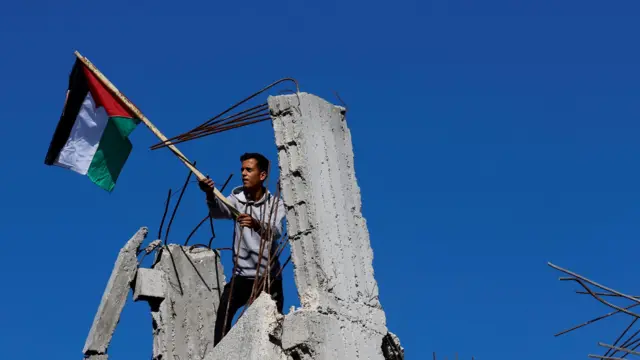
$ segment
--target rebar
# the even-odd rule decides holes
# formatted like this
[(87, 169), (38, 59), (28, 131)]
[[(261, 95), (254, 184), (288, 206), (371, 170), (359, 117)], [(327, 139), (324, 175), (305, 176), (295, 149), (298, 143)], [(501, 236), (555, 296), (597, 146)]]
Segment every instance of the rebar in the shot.
[[(608, 293), (594, 292), (598, 295), (601, 296), (620, 297), (620, 295)], [(588, 293), (589, 292), (576, 290), (575, 292), (578, 294), (582, 294), (591, 295)], [(640, 299), (640, 296), (631, 296), (637, 299)]]
[[(566, 330), (565, 330), (554, 335), (555, 337), (560, 336), (588, 325), (609, 317), (616, 314), (620, 313), (621, 311), (616, 310), (616, 311), (611, 312), (601, 316), (595, 318)], [(633, 304), (629, 306), (624, 309), (629, 309), (637, 306), (640, 305), (640, 304)]]
[[(635, 323), (638, 319), (639, 318), (634, 318), (631, 322), (627, 327), (615, 341), (613, 344), (613, 346), (619, 345), (618, 344), (618, 343), (631, 328)], [(615, 355), (615, 351), (613, 354), (610, 354), (611, 349), (609, 349), (604, 355), (604, 356), (608, 356), (611, 355), (611, 356)], [(638, 333), (636, 332), (630, 339), (636, 335)], [(625, 343), (630, 340), (628, 338), (628, 340), (623, 343)]]
[[(259, 105), (252, 108), (227, 117), (227, 118), (220, 119), (221, 117), (241, 105), (282, 82), (289, 81), (293, 82), (296, 86), (296, 94), (298, 97), (298, 101), (300, 104), (299, 91), (299, 86), (296, 80), (292, 78), (284, 78), (270, 84), (262, 89), (256, 92), (242, 100), (236, 103), (224, 111), (206, 121), (187, 132), (173, 137), (159, 143), (152, 145), (150, 149), (155, 150), (170, 144), (175, 144), (182, 141), (179, 140), (196, 134), (202, 134), (208, 130), (212, 130), (206, 128), (213, 125), (219, 125), (226, 119), (228, 122), (238, 120), (238, 116), (245, 115), (250, 111), (266, 108), (264, 104)], [(229, 130), (236, 127), (226, 128), (225, 130)], [(251, 124), (240, 124), (244, 126)], [(210, 135), (210, 133), (203, 136)]]
[(640, 355), (640, 352), (638, 352), (628, 349), (611, 345), (606, 344), (599, 342), (598, 345), (604, 347), (615, 350), (619, 352), (625, 352), (634, 355)]
[[(608, 302), (597, 295), (591, 291), (582, 279), (578, 278), (568, 278), (564, 280), (569, 280), (577, 282), (579, 284), (587, 291), (597, 300), (605, 305), (606, 305), (614, 309), (619, 310), (631, 316), (636, 317), (640, 317), (640, 314), (637, 314), (633, 312), (629, 311), (614, 304)], [(623, 296), (624, 297), (627, 295)]]
[(179, 287), (181, 296), (185, 295), (184, 294), (178, 270), (176, 265), (175, 260), (172, 253), (169, 248), (168, 245), (164, 245), (170, 256), (170, 258), (172, 262), (173, 267)]
[[(582, 276), (565, 269), (559, 267), (549, 262), (548, 265), (557, 270), (565, 273), (577, 279), (581, 280), (608, 292), (619, 295), (619, 296), (640, 304), (640, 300), (614, 290), (607, 287), (599, 284)], [(590, 292), (590, 295), (592, 292), (588, 289), (584, 289)], [(596, 294), (592, 294), (593, 297)]]
[[(192, 175), (192, 171), (190, 170), (185, 181), (185, 182), (184, 186), (183, 186), (178, 199), (171, 216), (165, 235), (165, 244), (167, 244), (171, 226), (172, 224), (180, 204), (187, 187), (187, 186)], [(193, 165), (195, 168), (196, 163), (194, 160)]]
[(171, 195), (171, 189), (169, 189), (164, 211), (161, 221), (158, 234), (158, 239), (161, 239), (162, 233), (162, 229), (164, 225), (164, 221), (165, 221), (169, 206)]
[(589, 354), (588, 356), (591, 358), (593, 358), (605, 360), (621, 360), (624, 358), (612, 357), (606, 357), (597, 355)]

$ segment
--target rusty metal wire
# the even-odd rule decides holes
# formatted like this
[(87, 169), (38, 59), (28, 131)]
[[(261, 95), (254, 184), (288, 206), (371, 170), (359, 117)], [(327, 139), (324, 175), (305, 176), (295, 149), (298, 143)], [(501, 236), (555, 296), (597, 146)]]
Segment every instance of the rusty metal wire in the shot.
[[(268, 224), (266, 224), (266, 228), (262, 229), (261, 238), (261, 242), (256, 269), (256, 275), (253, 283), (251, 295), (248, 303), (251, 304), (262, 290), (264, 290), (263, 284), (258, 287), (259, 283), (265, 284), (260, 280), (263, 276), (268, 279), (271, 269), (270, 265), (271, 263), (271, 246), (273, 241), (272, 224), (272, 218), (274, 214), (274, 207), (275, 209), (275, 215), (277, 220), (277, 215), (280, 193), (280, 186), (278, 185), (275, 196), (274, 195), (269, 214)], [(265, 271), (263, 275), (260, 275), (260, 271), (263, 255), (264, 246), (267, 245), (267, 241), (269, 243), (267, 263), (265, 267)], [(264, 219), (264, 210), (261, 215)], [(264, 224), (263, 218), (260, 223)]]
[[(582, 276), (562, 268), (551, 263), (548, 263), (549, 266), (555, 269), (571, 276), (572, 278), (568, 278), (565, 280), (571, 280), (573, 278), (581, 280), (592, 285), (608, 292), (614, 294), (618, 295), (620, 297), (625, 298), (632, 301), (636, 303), (640, 303), (640, 299), (637, 299), (631, 296), (624, 294), (612, 289), (605, 286), (597, 283)], [(598, 296), (589, 289), (584, 289), (587, 291), (593, 296)]]
[[(627, 335), (640, 318), (640, 314), (628, 310), (639, 305), (640, 305), (640, 298), (628, 295), (598, 283), (578, 274), (550, 263), (548, 263), (549, 266), (563, 273), (570, 275), (570, 277), (561, 277), (560, 281), (573, 281), (579, 284), (585, 291), (575, 291), (579, 294), (588, 294), (599, 302), (615, 310), (609, 313), (586, 322), (557, 334), (556, 336), (564, 334), (621, 312), (631, 316), (632, 320), (615, 340), (612, 345), (601, 343), (599, 345), (607, 348), (606, 352), (602, 355), (596, 355), (590, 354), (589, 357), (600, 359), (622, 359), (630, 354), (635, 355), (640, 355), (634, 351), (640, 346), (640, 338), (636, 338), (640, 333), (640, 329), (636, 330), (633, 334), (620, 344), (621, 340)], [(625, 299), (633, 302), (632, 304), (624, 307), (615, 304), (604, 299), (607, 297), (613, 297), (619, 299)], [(614, 357), (619, 351), (625, 353), (620, 357)], [(590, 287), (602, 289), (605, 292), (598, 292)]]
[[(209, 243), (208, 247), (211, 248), (211, 243), (212, 241), (215, 237), (215, 233), (211, 216), (208, 213), (196, 226), (190, 233), (187, 237), (185, 241), (184, 246), (187, 246), (189, 241), (191, 238), (204, 223), (207, 219), (209, 219), (211, 228), (212, 236), (209, 242)], [(230, 180), (233, 176), (233, 174), (230, 174), (229, 176), (222, 187), (220, 191), (224, 191)]]
[(267, 117), (261, 118), (255, 120), (251, 118), (257, 116), (261, 111), (264, 112), (267, 108), (266, 104), (261, 104), (222, 119), (221, 117), (243, 104), (268, 90), (283, 82), (290, 81), (296, 85), (296, 93), (300, 103), (298, 82), (292, 78), (283, 78), (268, 85), (262, 89), (241, 100), (222, 112), (183, 134), (178, 135), (158, 143), (151, 146), (151, 150), (156, 150), (169, 145), (192, 140), (213, 134), (219, 132), (229, 130), (263, 121), (269, 120), (269, 112), (259, 114)]
[(208, 213), (196, 226), (187, 237), (183, 246), (187, 246), (191, 238), (197, 231), (204, 222), (208, 219), (210, 219), (210, 215)]
[[(601, 296), (616, 297), (620, 297), (620, 295), (614, 294), (609, 293), (595, 292), (595, 294)], [(591, 295), (588, 293), (589, 292), (576, 290), (575, 293), (578, 294), (582, 294)], [(637, 299), (640, 299), (640, 296), (631, 296)]]
[(606, 357), (597, 355), (589, 354), (588, 356), (591, 358), (606, 360), (621, 360), (624, 358), (612, 357)]
[(164, 245), (164, 247), (167, 251), (169, 253), (173, 268), (176, 276), (176, 280), (177, 280), (181, 296), (185, 295), (184, 294), (183, 288), (181, 282), (180, 277), (175, 261), (174, 257), (168, 246), (169, 245)]
[(560, 280), (574, 281), (581, 285), (586, 291), (590, 292), (591, 296), (597, 300), (605, 305), (634, 317), (640, 317), (640, 315), (620, 307), (605, 300), (601, 297), (592, 292), (586, 284), (586, 282), (579, 278), (563, 278)]
[[(611, 350), (615, 350), (618, 352), (623, 352), (634, 355), (640, 355), (640, 352), (637, 352), (633, 350), (622, 347), (618, 347), (614, 345), (610, 345), (600, 342), (598, 344), (599, 346), (607, 348)], [(608, 355), (603, 355), (606, 356)]]
[[(190, 169), (184, 184), (181, 190), (180, 194), (173, 211), (165, 234), (165, 244), (167, 244), (171, 226), (173, 222), (178, 209), (180, 205), (182, 199), (185, 192), (190, 179), (193, 173)], [(195, 167), (196, 163), (194, 160), (193, 164)]]
[[(554, 335), (555, 336), (557, 337), (573, 331), (588, 325), (604, 319), (616, 314), (620, 313), (621, 311), (616, 310), (616, 311), (611, 312), (601, 316), (595, 318), (583, 323), (562, 331)], [(640, 305), (640, 304), (633, 304), (629, 306), (624, 309), (629, 309)]]
[[(613, 345), (614, 346), (618, 345), (619, 342), (633, 326), (637, 321), (639, 319), (635, 317), (627, 327), (614, 342)], [(626, 346), (627, 343), (637, 335), (640, 330), (639, 330), (623, 343), (623, 346)], [(607, 356), (611, 355), (611, 356), (615, 355), (615, 351), (612, 355), (611, 353), (610, 355), (611, 349), (610, 349), (606, 351), (606, 353), (602, 356)]]
[[(288, 241), (287, 234), (285, 233), (282, 238), (281, 242), (276, 250), (277, 251), (273, 254), (275, 255), (270, 261), (268, 265), (269, 270), (273, 265), (277, 259), (279, 259), (280, 256), (284, 249), (288, 243)], [(264, 284), (265, 278), (262, 278), (260, 283), (258, 284), (258, 288), (261, 288)]]
[(218, 133), (242, 127), (266, 121), (270, 120), (271, 118), (268, 112), (266, 112), (255, 117), (258, 119), (251, 120), (243, 118), (233, 122), (205, 128), (201, 130), (196, 134), (189, 132), (177, 136), (177, 139), (165, 144), (163, 143), (155, 145), (151, 150), (156, 150), (172, 144), (175, 145), (188, 141), (197, 139)]
[(164, 212), (160, 223), (158, 234), (158, 239), (161, 239), (163, 226), (164, 226), (164, 222), (166, 218), (166, 216), (168, 212), (170, 202), (171, 194), (171, 189), (169, 189), (168, 192), (167, 200), (166, 200)]

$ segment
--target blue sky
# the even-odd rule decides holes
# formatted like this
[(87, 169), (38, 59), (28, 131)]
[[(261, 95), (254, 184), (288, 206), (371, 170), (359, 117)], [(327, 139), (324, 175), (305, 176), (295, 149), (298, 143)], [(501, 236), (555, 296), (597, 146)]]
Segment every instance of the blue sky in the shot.
[[(74, 49), (89, 57), (164, 133), (175, 136), (278, 78), (297, 77), (302, 89), (336, 103), (335, 90), (349, 106), (348, 121), (353, 136), (356, 170), (374, 252), (374, 265), (389, 329), (399, 335), (410, 359), (426, 359), (434, 351), (442, 356), (483, 359), (581, 358), (598, 351), (597, 341), (612, 342), (626, 321), (614, 318), (558, 339), (553, 333), (609, 311), (602, 305), (572, 292), (577, 286), (557, 281), (558, 274), (545, 265), (548, 260), (629, 293), (637, 294), (640, 203), (639, 183), (640, 53), (637, 46), (640, 6), (636, 1), (466, 0), (337, 2), (174, 2), (154, 1), (91, 3), (79, 1), (13, 1), (0, 4), (0, 117), (3, 121), (0, 221), (3, 248), (0, 257), (3, 286), (0, 297), (0, 359), (78, 358), (119, 248), (141, 226), (148, 226), (155, 237), (167, 189), (179, 187), (187, 171), (169, 152), (148, 150), (157, 140), (142, 126), (133, 133), (134, 150), (113, 193), (106, 193), (81, 176), (42, 163), (62, 107)], [(180, 146), (201, 170), (220, 182), (239, 168), (238, 157), (243, 151), (261, 151), (274, 159), (273, 133), (267, 122)], [(151, 352), (151, 321), (146, 304), (129, 302), (109, 350), (111, 359), (145, 359)], [(178, 242), (205, 213), (202, 195), (194, 186), (188, 190), (170, 236)], [(230, 244), (230, 223), (219, 222), (217, 246)], [(298, 303), (289, 267), (286, 286), (286, 307)], [(204, 231), (196, 241), (207, 241)]]

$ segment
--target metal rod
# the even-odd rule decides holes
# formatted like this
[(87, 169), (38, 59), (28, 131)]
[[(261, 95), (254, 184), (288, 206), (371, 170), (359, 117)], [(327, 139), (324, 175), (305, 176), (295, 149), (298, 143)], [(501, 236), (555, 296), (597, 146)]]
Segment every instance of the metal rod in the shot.
[[(209, 239), (208, 248), (211, 248), (212, 243), (216, 236), (214, 228), (213, 219), (209, 213), (208, 215), (211, 232), (211, 238)], [(232, 177), (233, 177), (233, 173), (231, 173), (220, 190), (221, 194), (224, 191)]]
[(165, 244), (164, 246), (168, 252), (170, 256), (176, 277), (179, 287), (181, 296), (185, 295), (184, 294), (180, 279), (179, 273), (176, 265), (175, 260), (171, 251), (168, 246), (168, 245)]
[[(613, 346), (617, 346), (619, 341), (621, 340), (635, 323), (638, 319), (639, 318), (634, 318), (631, 322), (618, 338), (615, 341), (613, 345)], [(609, 349), (604, 355), (604, 356), (608, 356), (611, 355), (611, 356), (615, 355), (615, 351), (613, 354), (609, 354), (611, 350)], [(637, 333), (633, 335), (634, 337)], [(624, 342), (627, 343), (625, 342), (630, 341), (628, 340)]]
[[(171, 196), (171, 189), (169, 189), (167, 199), (165, 204), (165, 208), (161, 221), (158, 234), (158, 239), (161, 239), (162, 231), (168, 210)], [(166, 242), (165, 240), (165, 244), (166, 246)]]
[[(570, 271), (557, 266), (549, 262), (548, 265), (553, 268), (560, 271), (572, 276), (576, 278), (584, 281), (603, 290), (619, 295), (621, 297), (628, 299), (637, 303), (640, 303), (640, 299), (636, 299), (631, 296), (621, 293), (605, 286), (601, 285), (578, 274), (574, 273)], [(585, 289), (591, 293), (593, 293), (589, 289)]]
[[(560, 336), (588, 325), (596, 322), (600, 320), (604, 319), (621, 312), (621, 311), (617, 310), (612, 312), (611, 312), (601, 316), (595, 318), (583, 323), (566, 330), (565, 330), (554, 335), (556, 337)], [(624, 309), (629, 309), (637, 306), (640, 305), (640, 304), (633, 304), (629, 306)]]
[[(617, 346), (620, 341), (627, 333), (631, 328), (638, 320), (638, 318), (634, 318), (631, 322), (618, 338), (613, 342), (613, 346)], [(611, 356), (615, 355), (615, 351), (613, 354), (610, 354), (611, 350), (610, 348), (604, 355), (605, 356)], [(631, 337), (630, 338), (626, 340), (622, 346), (624, 347), (625, 346), (627, 342), (631, 340)], [(636, 333), (631, 336), (635, 337), (638, 333), (636, 331)]]
[(185, 241), (184, 246), (187, 246), (190, 239), (196, 232), (204, 222), (208, 219), (210, 219), (210, 215), (208, 213), (207, 216), (205, 216), (191, 232), (188, 236)]
[[(263, 276), (260, 275), (259, 271), (263, 256), (262, 242), (267, 242), (271, 245), (273, 240), (272, 236), (271, 221), (274, 214), (274, 209), (275, 207), (276, 219), (278, 209), (277, 205), (279, 202), (280, 188), (278, 186), (271, 205), (268, 222), (265, 229), (262, 229), (261, 240), (261, 245), (258, 263), (256, 272), (256, 276), (254, 280), (251, 297), (250, 298), (249, 304), (251, 304), (255, 298), (264, 288), (265, 281), (261, 281), (262, 277), (268, 279), (268, 276), (270, 272), (271, 254), (271, 246), (268, 246), (268, 253), (267, 262)], [(268, 280), (266, 282), (267, 286), (268, 284), (267, 291), (269, 293), (270, 284)], [(258, 284), (262, 285), (257, 286)]]
[(567, 279), (570, 280), (578, 282), (586, 291), (587, 291), (597, 300), (605, 305), (606, 305), (614, 309), (619, 310), (627, 314), (637, 318), (640, 317), (640, 315), (629, 311), (616, 305), (615, 305), (604, 300), (591, 291), (582, 279), (574, 278), (576, 279)]
[(593, 358), (605, 360), (622, 360), (622, 358), (614, 357), (606, 357), (597, 355), (589, 354), (588, 357)]
[[(165, 235), (165, 244), (167, 244), (171, 226), (172, 224), (180, 204), (183, 196), (185, 192), (190, 179), (193, 172), (190, 170), (185, 181), (185, 182), (184, 186), (183, 186), (178, 199), (171, 216)], [(193, 165), (195, 168), (196, 163), (194, 160)]]
[(632, 346), (640, 342), (640, 338), (636, 339), (632, 341), (630, 340), (633, 339), (639, 332), (640, 334), (640, 330), (639, 329), (636, 333), (627, 339), (622, 345), (622, 347), (627, 347)]
[(625, 352), (634, 355), (640, 355), (640, 352), (638, 352), (628, 349), (614, 346), (602, 343), (603, 342), (599, 342), (598, 345), (604, 347), (615, 350), (621, 352)]
[(198, 135), (202, 134), (226, 125), (265, 116), (269, 115), (269, 111), (265, 111), (268, 105), (265, 104), (259, 105), (261, 108), (239, 117), (240, 114), (236, 114), (224, 119), (219, 120), (214, 123), (203, 126), (197, 129), (193, 129), (180, 135), (175, 136), (164, 143), (159, 143), (152, 146), (150, 150), (156, 150), (167, 146), (172, 143), (174, 144), (191, 139)]
[[(250, 100), (258, 95), (280, 83), (287, 81), (292, 81), (296, 86), (296, 91), (299, 95), (299, 86), (296, 80), (292, 78), (284, 78), (274, 82), (270, 84), (246, 98), (238, 102), (226, 110), (210, 119), (192, 130), (196, 130), (211, 123), (225, 114), (229, 112), (244, 103)], [(161, 143), (165, 143), (168, 141), (164, 141)], [(300, 101), (298, 94), (298, 99), (300, 103)]]
[[(268, 259), (267, 266), (271, 263), (272, 252), (273, 246), (273, 229), (271, 223), (271, 215), (273, 212), (273, 206), (276, 206), (275, 213), (275, 217), (273, 227), (277, 226), (275, 222), (278, 217), (278, 211), (279, 207), (281, 187), (279, 180), (277, 183), (275, 200), (271, 210), (270, 215), (268, 227), (269, 231), (269, 240)], [(267, 285), (266, 290), (270, 295), (271, 284), (270, 277), (271, 273), (271, 269), (269, 268), (265, 270), (265, 274), (267, 281)]]
[[(278, 248), (275, 253), (275, 255), (271, 260), (269, 264), (269, 268), (271, 268), (276, 260), (280, 258), (279, 257), (283, 251), (286, 246), (288, 242), (287, 234), (285, 233), (282, 238), (282, 242), (279, 244)], [(260, 288), (263, 284), (264, 280), (264, 277), (259, 285)]]
[[(620, 295), (608, 293), (606, 293), (594, 292), (598, 295), (601, 296), (620, 297)], [(589, 293), (585, 291), (581, 291), (577, 290), (575, 292), (578, 294), (585, 294), (589, 295)], [(637, 299), (640, 299), (640, 296), (631, 296)]]
[(185, 142), (197, 139), (225, 131), (230, 130), (249, 125), (269, 120), (271, 119), (270, 115), (263, 115), (264, 117), (257, 120), (249, 121), (244, 123), (226, 126), (209, 130), (187, 138), (181, 138), (165, 145), (163, 144), (159, 144), (150, 150), (155, 150), (171, 145), (176, 145)]
[[(631, 350), (634, 350), (635, 351), (639, 346), (640, 348), (640, 344), (636, 344)], [(626, 354), (622, 355), (622, 358), (627, 358), (625, 357), (629, 354), (628, 353), (624, 353)]]

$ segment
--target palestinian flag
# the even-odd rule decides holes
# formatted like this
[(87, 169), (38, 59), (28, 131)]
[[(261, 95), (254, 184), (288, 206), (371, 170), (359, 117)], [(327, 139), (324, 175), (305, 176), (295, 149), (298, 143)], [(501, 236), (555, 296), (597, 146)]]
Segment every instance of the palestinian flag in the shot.
[(114, 187), (117, 179), (132, 149), (132, 145), (128, 137), (140, 121), (118, 98), (113, 95), (87, 67), (77, 58), (70, 75), (66, 102), (45, 159), (45, 164), (59, 166), (87, 176), (97, 185), (110, 192)]

